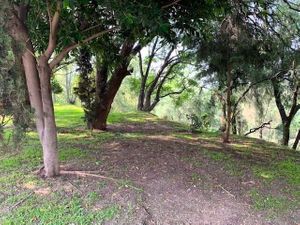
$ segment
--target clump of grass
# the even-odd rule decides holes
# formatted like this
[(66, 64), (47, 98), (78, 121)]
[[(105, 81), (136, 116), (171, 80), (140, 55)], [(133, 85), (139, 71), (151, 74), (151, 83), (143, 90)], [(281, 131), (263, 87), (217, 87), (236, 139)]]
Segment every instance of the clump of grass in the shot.
[(122, 123), (130, 122), (133, 123), (142, 123), (148, 121), (157, 121), (158, 119), (159, 118), (151, 114), (138, 112), (129, 112), (125, 113), (115, 112), (110, 113), (110, 114), (108, 118), (108, 122), (109, 124)]
[(279, 175), (286, 178), (289, 183), (295, 185), (299, 187), (300, 185), (300, 164), (292, 160), (288, 159), (280, 162), (276, 165)]
[(191, 140), (195, 139), (194, 135), (193, 134), (183, 133), (175, 133), (173, 136), (177, 138), (189, 140)]
[(63, 148), (65, 149), (60, 149), (59, 154), (59, 160), (63, 161), (67, 161), (73, 159), (81, 159), (86, 157), (87, 155), (86, 151), (80, 150), (82, 149), (70, 148)]
[(256, 177), (261, 178), (267, 181), (273, 181), (276, 177), (277, 175), (275, 171), (269, 168), (268, 168), (261, 166), (255, 165), (252, 169), (253, 172)]
[(275, 212), (283, 212), (289, 209), (294, 206), (293, 202), (290, 201), (286, 198), (282, 196), (279, 196), (265, 195), (261, 193), (257, 190), (256, 189), (252, 189), (249, 194), (253, 203), (253, 207), (257, 210), (267, 210)]
[(265, 180), (273, 181), (273, 180), (281, 178), (286, 180), (290, 185), (296, 186), (300, 186), (300, 164), (290, 159), (286, 160), (280, 161), (267, 166), (254, 166), (252, 170), (255, 175)]
[(204, 150), (204, 152), (205, 156), (206, 156), (212, 160), (218, 162), (222, 162), (224, 165), (224, 167), (228, 174), (232, 176), (242, 176), (244, 173), (240, 166), (237, 163), (230, 155), (222, 152), (218, 152), (214, 151)]
[(105, 221), (105, 220), (109, 220), (116, 216), (120, 208), (116, 205), (112, 205), (100, 210), (94, 210), (87, 208), (83, 207), (83, 201), (79, 198), (75, 196), (69, 199), (61, 198), (57, 195), (52, 195), (50, 200), (48, 196), (48, 198), (44, 198), (35, 195), (31, 197), (19, 207), (7, 214), (0, 219), (0, 223), (4, 225), (12, 224), (16, 224), (20, 225), (24, 224), (50, 224), (56, 225), (73, 224), (86, 224), (101, 223)]
[(230, 159), (230, 156), (229, 155), (222, 152), (218, 152), (214, 151), (204, 150), (204, 154), (211, 159), (215, 161), (224, 161)]

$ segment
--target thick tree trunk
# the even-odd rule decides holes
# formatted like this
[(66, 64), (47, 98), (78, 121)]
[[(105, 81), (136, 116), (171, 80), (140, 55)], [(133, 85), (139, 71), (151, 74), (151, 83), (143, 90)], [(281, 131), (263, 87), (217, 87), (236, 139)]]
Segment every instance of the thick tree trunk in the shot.
[(281, 144), (285, 146), (288, 146), (290, 135), (290, 127), (291, 121), (286, 120), (286, 121), (283, 122), (283, 134)]
[(98, 130), (106, 130), (107, 128), (107, 121), (108, 117), (111, 107), (113, 100), (115, 96), (106, 96), (108, 97), (102, 96), (106, 99), (103, 101), (102, 100), (98, 106), (97, 112), (97, 116), (93, 123), (92, 124), (92, 128)]
[(223, 140), (224, 143), (229, 143), (229, 139), (231, 126), (231, 118), (232, 114), (231, 103), (231, 96), (232, 92), (231, 88), (232, 78), (231, 67), (229, 64), (227, 71), (227, 84), (226, 101), (226, 126), (224, 135)]
[(300, 140), (300, 128), (299, 130), (296, 137), (295, 141), (292, 148), (296, 150), (299, 142)]
[[(107, 120), (111, 107), (111, 106), (118, 91), (124, 78), (131, 73), (127, 69), (127, 63), (126, 66), (120, 66), (114, 73), (109, 81), (105, 83), (105, 86), (101, 86), (99, 93), (100, 94), (99, 99), (97, 105), (96, 113), (96, 117), (92, 124), (92, 128), (95, 129), (102, 130), (106, 130), (107, 128)], [(103, 85), (103, 82), (97, 82), (99, 85)]]

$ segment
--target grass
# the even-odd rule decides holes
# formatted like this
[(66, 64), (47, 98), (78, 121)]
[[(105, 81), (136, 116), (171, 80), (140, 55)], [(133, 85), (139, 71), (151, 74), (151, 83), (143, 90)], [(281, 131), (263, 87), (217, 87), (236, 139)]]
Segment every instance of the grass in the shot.
[[(84, 225), (87, 224), (91, 224), (97, 221), (97, 224), (101, 224), (103, 221), (111, 219), (117, 215), (119, 208), (117, 205), (112, 205), (100, 210), (94, 210), (84, 207), (83, 202), (78, 196), (73, 196), (67, 200), (64, 196), (53, 194), (45, 199), (45, 197), (41, 196), (31, 196), (28, 192), (27, 197), (28, 199), (25, 204), (22, 205), (8, 213), (2, 218), (2, 222), (1, 224), (5, 225), (16, 224), (20, 225), (24, 224), (32, 224), (51, 225), (80, 224)], [(7, 200), (7, 205), (12, 205), (19, 201), (22, 198), (26, 198), (26, 196), (19, 196), (16, 198)]]
[[(174, 128), (175, 132), (172, 136), (186, 142), (195, 144), (200, 143), (201, 149), (195, 150), (196, 155), (191, 151), (187, 151), (182, 161), (191, 165), (196, 170), (189, 175), (192, 183), (210, 189), (209, 177), (214, 175), (199, 173), (208, 163), (213, 165), (225, 172), (224, 176), (228, 175), (232, 178), (242, 179), (246, 172), (250, 170), (250, 179), (256, 180), (257, 187), (249, 191), (253, 206), (256, 210), (273, 212), (286, 211), (300, 204), (300, 167), (298, 155), (290, 152), (280, 146), (256, 139), (234, 136), (231, 144), (223, 145), (219, 132), (204, 132), (197, 134), (190, 134), (185, 131), (187, 127), (177, 123), (163, 121), (150, 114), (133, 112), (129, 113), (112, 112), (108, 119), (108, 124), (126, 123), (143, 123), (147, 121), (155, 123), (167, 123)], [(70, 193), (63, 187), (67, 182), (63, 180), (43, 180), (31, 173), (42, 165), (42, 151), (36, 132), (29, 132), (25, 141), (21, 152), (8, 151), (8, 152), (1, 151), (0, 162), (0, 224), (92, 224), (96, 221), (100, 224), (105, 221), (117, 217), (120, 211), (120, 206), (103, 200), (101, 190), (109, 188), (110, 183), (102, 180), (95, 180), (85, 183), (75, 177), (74, 186), (83, 187), (84, 192), (80, 194), (74, 192)], [(94, 132), (84, 129), (83, 111), (80, 107), (72, 105), (66, 106), (56, 105), (55, 109), (57, 126), (59, 131), (58, 136), (59, 158), (63, 165), (94, 165), (101, 166), (104, 162), (93, 157), (95, 153), (102, 154), (102, 144), (123, 140), (146, 138), (147, 134), (139, 132)], [(138, 187), (130, 180), (125, 178), (116, 183), (118, 189), (132, 189), (139, 193), (144, 191)], [(273, 193), (268, 192), (268, 188), (276, 189), (278, 181), (284, 184)], [(44, 194), (38, 190), (49, 190), (54, 190)], [(89, 189), (89, 184), (94, 187)], [(189, 150), (188, 146), (185, 150)]]
[(295, 203), (283, 196), (280, 196), (266, 195), (260, 192), (256, 189), (252, 189), (249, 193), (252, 201), (253, 203), (253, 208), (257, 210), (264, 211), (268, 211), (269, 215), (272, 216), (275, 214), (281, 214), (285, 212), (289, 209), (295, 207)]
[[(100, 207), (98, 210), (96, 206), (102, 198), (98, 191), (91, 191), (87, 194), (78, 196), (72, 194), (72, 196), (66, 195), (64, 190), (59, 190), (46, 196), (42, 196), (32, 191), (43, 189), (45, 186), (53, 188), (51, 182), (44, 182), (30, 172), (39, 168), (42, 162), (42, 150), (38, 139), (38, 135), (34, 132), (29, 132), (21, 152), (6, 151), (0, 158), (0, 168), (1, 172), (0, 179), (0, 224), (61, 224), (91, 224), (95, 222), (101, 225), (103, 221), (111, 219), (117, 215), (119, 211), (119, 206), (114, 204)], [(78, 163), (88, 161), (100, 166), (102, 162), (91, 157), (90, 152), (96, 150), (101, 152), (101, 144), (111, 140), (134, 139), (145, 136), (141, 133), (133, 133), (91, 132), (84, 129), (85, 125), (83, 119), (84, 113), (80, 107), (73, 105), (64, 106), (60, 105), (55, 105), (56, 122), (59, 131), (58, 136), (59, 160), (63, 163), (69, 163), (75, 160)], [(108, 120), (108, 124), (123, 123), (141, 123), (146, 120), (151, 121), (158, 121), (157, 117), (144, 113), (124, 113), (110, 113)], [(120, 180), (118, 183), (119, 188), (130, 188), (140, 192), (144, 191), (137, 187), (129, 180)], [(106, 188), (107, 184), (104, 180), (95, 183), (95, 188), (99, 190)], [(14, 208), (13, 206), (19, 202), (23, 203)], [(8, 136), (9, 132), (4, 135)]]

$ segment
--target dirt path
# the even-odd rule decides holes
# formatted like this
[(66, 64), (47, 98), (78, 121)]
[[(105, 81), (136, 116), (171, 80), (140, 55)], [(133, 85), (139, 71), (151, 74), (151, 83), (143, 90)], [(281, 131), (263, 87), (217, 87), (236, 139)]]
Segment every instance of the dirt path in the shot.
[(140, 133), (144, 136), (122, 140), (109, 141), (98, 147), (102, 150), (93, 156), (103, 163), (97, 167), (86, 165), (77, 165), (75, 169), (95, 170), (123, 181), (118, 185), (109, 185), (101, 191), (103, 198), (122, 206), (121, 214), (115, 219), (106, 224), (155, 225), (189, 225), (206, 225), (210, 224), (217, 225), (238, 225), (245, 224), (249, 225), (262, 224), (296, 224), (296, 219), (286, 217), (271, 219), (261, 212), (250, 207), (249, 190), (259, 184), (247, 173), (247, 169), (240, 175), (234, 166), (230, 171), (237, 174), (230, 174), (219, 160), (212, 160), (207, 155), (208, 144), (204, 140), (194, 139), (190, 140), (176, 137), (174, 128), (166, 123), (160, 124), (152, 122), (142, 124), (114, 125), (109, 132), (130, 133)]

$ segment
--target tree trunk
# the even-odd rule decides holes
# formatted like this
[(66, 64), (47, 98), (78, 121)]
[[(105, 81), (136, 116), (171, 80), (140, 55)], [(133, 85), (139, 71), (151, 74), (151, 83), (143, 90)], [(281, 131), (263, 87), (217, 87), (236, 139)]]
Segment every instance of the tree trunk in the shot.
[(46, 177), (51, 177), (59, 175), (58, 151), (57, 150), (57, 131), (55, 121), (53, 102), (51, 92), (51, 84), (50, 80), (51, 74), (51, 70), (48, 65), (47, 60), (41, 57), (38, 64), (38, 69), (40, 80), (40, 84), (41, 90), (40, 88), (42, 98), (43, 114), (44, 123), (43, 136), (42, 146), (43, 150), (43, 157), (45, 172)]
[(51, 73), (47, 60), (41, 57), (38, 64), (34, 55), (34, 49), (27, 31), (25, 23), (26, 21), (27, 9), (28, 9), (26, 5), (19, 5), (18, 14), (13, 14), (7, 24), (7, 29), (10, 35), (16, 42), (21, 44), (26, 47), (21, 57), (24, 71), (25, 73), (27, 87), (31, 106), (34, 110), (36, 127), (43, 150), (43, 155), (45, 171), (45, 176), (48, 177), (59, 175), (59, 167), (57, 151), (57, 146), (56, 129), (54, 117), (53, 103), (52, 101), (50, 77)]
[(138, 103), (138, 110), (143, 111), (144, 106), (145, 96), (146, 81), (145, 77), (142, 77), (141, 81), (140, 94), (139, 92)]
[(95, 120), (94, 120), (92, 124), (92, 128), (98, 130), (106, 130), (107, 128), (107, 121), (108, 117), (111, 107), (113, 100), (115, 96), (102, 96), (106, 99), (99, 103), (97, 111), (97, 116)]
[(299, 142), (300, 140), (300, 128), (299, 130), (294, 143), (292, 148), (296, 150)]
[(259, 132), (259, 138), (262, 139), (263, 139), (263, 128), (261, 128)]
[[(124, 67), (124, 65), (116, 69), (115, 73), (114, 73), (109, 81), (105, 83), (105, 86), (101, 86), (99, 92), (99, 99), (97, 105), (96, 113), (96, 117), (94, 121), (92, 123), (92, 127), (93, 129), (102, 130), (106, 130), (107, 128), (107, 119), (114, 99), (120, 87), (123, 80), (126, 76), (130, 74), (130, 71), (127, 70), (127, 63)], [(100, 85), (103, 85), (103, 82), (96, 82)]]
[(291, 125), (290, 121), (286, 120), (288, 121), (284, 121), (282, 125), (283, 125), (283, 134), (281, 144), (285, 146), (288, 146), (290, 135), (290, 123)]
[(232, 121), (232, 133), (235, 135), (237, 135), (237, 120), (236, 116), (233, 116)]
[(225, 132), (226, 126), (226, 105), (222, 100), (221, 98), (222, 110), (222, 112), (220, 120), (220, 126), (219, 130), (222, 132)]
[(224, 143), (229, 143), (230, 130), (231, 126), (231, 92), (232, 92), (231, 88), (232, 78), (231, 67), (229, 64), (227, 72), (227, 84), (226, 101), (226, 126), (224, 135), (223, 140)]

